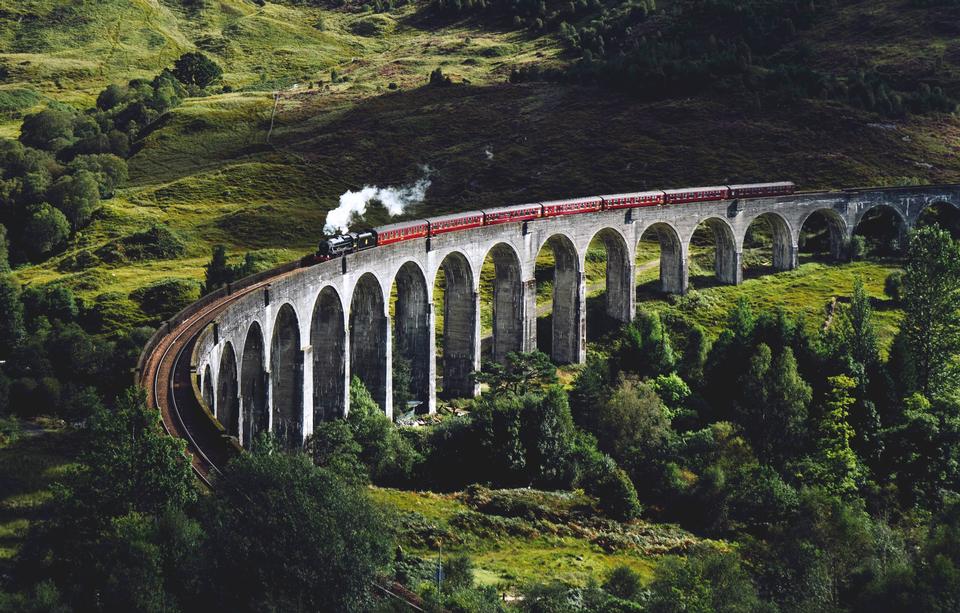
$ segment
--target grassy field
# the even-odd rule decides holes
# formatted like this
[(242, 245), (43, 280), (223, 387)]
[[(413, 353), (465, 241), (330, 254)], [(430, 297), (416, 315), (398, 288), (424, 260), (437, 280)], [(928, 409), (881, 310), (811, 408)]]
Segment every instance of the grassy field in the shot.
[[(405, 553), (433, 560), (438, 556), (438, 543), (442, 544), (444, 556), (468, 553), (475, 565), (475, 577), (479, 583), (496, 586), (505, 592), (541, 580), (546, 576), (580, 585), (604, 575), (618, 565), (629, 565), (646, 581), (651, 581), (657, 558), (669, 554), (681, 554), (701, 540), (672, 525), (647, 523), (639, 520), (624, 524), (599, 519), (589, 511), (590, 500), (579, 493), (553, 493), (531, 490), (481, 491), (480, 496), (465, 492), (446, 495), (378, 488), (372, 488), (373, 498), (396, 512), (399, 525), (398, 539)], [(527, 512), (518, 516), (502, 510), (492, 511), (481, 502), (490, 495), (522, 501)], [(715, 542), (717, 547), (727, 547), (723, 542)], [(532, 516), (529, 508), (538, 509)]]

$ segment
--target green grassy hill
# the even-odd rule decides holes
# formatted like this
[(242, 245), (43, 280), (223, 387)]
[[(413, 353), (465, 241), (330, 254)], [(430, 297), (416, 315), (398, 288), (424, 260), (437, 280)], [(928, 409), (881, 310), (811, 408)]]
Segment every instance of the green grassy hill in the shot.
[[(63, 255), (17, 271), (25, 283), (64, 279), (89, 299), (108, 291), (128, 292), (164, 276), (200, 277), (212, 244), (225, 243), (232, 254), (258, 250), (265, 261), (289, 260), (309, 250), (319, 236), (325, 215), (346, 189), (414, 181), (425, 163), (434, 170), (426, 201), (409, 213), (417, 215), (559, 196), (688, 184), (790, 178), (805, 188), (960, 181), (960, 119), (936, 114), (893, 120), (834, 101), (799, 98), (786, 103), (736, 90), (648, 102), (614, 89), (550, 82), (507, 84), (511, 69), (525, 65), (562, 66), (571, 61), (556, 35), (473, 18), (440, 18), (423, 2), (382, 13), (236, 0), (206, 1), (198, 10), (174, 0), (30, 0), (0, 9), (0, 135), (16, 136), (22, 115), (54, 101), (88, 107), (104, 85), (154, 75), (186, 50), (202, 50), (225, 68), (221, 84), (231, 91), (188, 100), (153, 125), (130, 161), (129, 185), (103, 204), (95, 222), (74, 239)], [(936, 76), (947, 91), (955, 91), (960, 55), (944, 18), (956, 14), (952, 8), (920, 9), (885, 0), (871, 4), (842, 2), (814, 28), (802, 30), (786, 52), (802, 49), (816, 68), (842, 73), (870, 62), (897, 83), (919, 67)], [(154, 223), (166, 224), (186, 241), (189, 250), (181, 260), (75, 264), (77, 257)], [(427, 87), (428, 73), (438, 66), (454, 80), (451, 87)]]

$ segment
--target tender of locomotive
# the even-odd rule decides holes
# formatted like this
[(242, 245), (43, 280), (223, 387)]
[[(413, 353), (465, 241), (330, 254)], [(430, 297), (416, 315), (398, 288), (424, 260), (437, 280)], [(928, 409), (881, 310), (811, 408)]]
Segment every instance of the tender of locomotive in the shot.
[(793, 182), (773, 182), (767, 183), (712, 186), (606, 195), (523, 204), (446, 215), (397, 223), (369, 230), (344, 234), (321, 240), (315, 257), (318, 262), (378, 246), (492, 225), (532, 221), (541, 218), (619, 209), (735, 199), (790, 195), (796, 190)]

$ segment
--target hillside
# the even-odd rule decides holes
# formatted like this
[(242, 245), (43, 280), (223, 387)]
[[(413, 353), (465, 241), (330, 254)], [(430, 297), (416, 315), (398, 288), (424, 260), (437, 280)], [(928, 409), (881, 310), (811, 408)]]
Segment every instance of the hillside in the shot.
[[(60, 102), (87, 108), (107, 84), (154, 76), (186, 50), (202, 50), (223, 67), (222, 81), (205, 96), (190, 98), (146, 129), (131, 158), (129, 185), (103, 204), (92, 225), (74, 237), (58, 257), (17, 271), (24, 283), (64, 279), (89, 300), (108, 290), (128, 293), (161, 277), (200, 277), (213, 244), (223, 243), (233, 255), (255, 250), (264, 265), (297, 257), (313, 247), (327, 213), (346, 190), (372, 185), (411, 183), (429, 166), (431, 183), (424, 202), (408, 211), (415, 216), (549, 197), (689, 184), (791, 178), (804, 189), (959, 181), (960, 119), (936, 113), (891, 118), (836, 99), (817, 99), (720, 87), (690, 95), (652, 99), (613, 87), (550, 81), (508, 84), (511, 69), (526, 66), (562, 68), (576, 59), (550, 27), (536, 32), (484, 14), (440, 15), (429, 3), (416, 3), (378, 14), (355, 4), (332, 10), (294, 3), (141, 1), (136, 2), (31, 0), (0, 9), (0, 135), (15, 136), (24, 114)], [(957, 96), (960, 55), (950, 27), (955, 7), (917, 8), (905, 2), (839, 2), (777, 51), (772, 62), (802, 60), (813, 69), (840, 75), (869, 66), (900, 90), (921, 79)], [(171, 228), (189, 248), (178, 259), (104, 262), (86, 256), (155, 222)], [(667, 3), (656, 15), (661, 28), (678, 27), (679, 3)], [(439, 66), (454, 82), (448, 87), (428, 87), (428, 74)], [(383, 213), (372, 212), (366, 223), (382, 223)], [(770, 72), (755, 61), (754, 73)], [(589, 13), (576, 24), (591, 24)]]

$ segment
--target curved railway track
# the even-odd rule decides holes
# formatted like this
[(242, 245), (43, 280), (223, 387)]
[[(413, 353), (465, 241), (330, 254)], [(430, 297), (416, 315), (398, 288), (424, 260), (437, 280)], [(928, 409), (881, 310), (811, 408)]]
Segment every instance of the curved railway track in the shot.
[(190, 356), (199, 333), (232, 302), (268, 284), (272, 277), (226, 295), (206, 305), (166, 332), (146, 357), (138, 382), (146, 389), (148, 405), (160, 411), (164, 427), (168, 434), (185, 440), (192, 459), (192, 468), (200, 480), (209, 487), (211, 476), (219, 473), (228, 460), (236, 453), (234, 445), (210, 419), (197, 400), (191, 379)]

